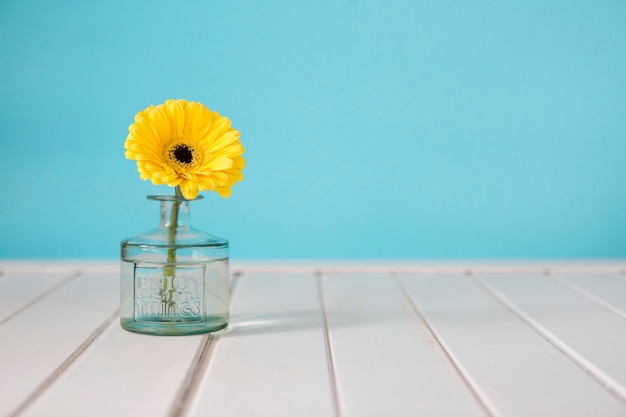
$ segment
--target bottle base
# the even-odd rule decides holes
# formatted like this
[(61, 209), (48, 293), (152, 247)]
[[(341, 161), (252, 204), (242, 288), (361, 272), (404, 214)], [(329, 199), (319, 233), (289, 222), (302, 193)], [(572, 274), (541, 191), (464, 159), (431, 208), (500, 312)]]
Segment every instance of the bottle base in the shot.
[(120, 323), (122, 328), (131, 332), (156, 335), (173, 336), (189, 335), (216, 332), (225, 329), (228, 325), (228, 317), (224, 316), (211, 316), (199, 323), (156, 323), (137, 322), (130, 318), (121, 318)]

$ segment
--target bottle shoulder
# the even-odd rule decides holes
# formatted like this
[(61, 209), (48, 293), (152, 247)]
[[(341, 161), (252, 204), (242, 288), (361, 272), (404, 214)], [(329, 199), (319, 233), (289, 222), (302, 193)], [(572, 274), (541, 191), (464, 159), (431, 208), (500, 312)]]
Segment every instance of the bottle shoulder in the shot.
[(225, 239), (206, 232), (201, 231), (192, 227), (178, 227), (173, 232), (168, 228), (158, 227), (128, 238), (122, 241), (122, 245), (133, 246), (186, 247), (196, 246), (209, 247), (229, 247), (229, 242)]

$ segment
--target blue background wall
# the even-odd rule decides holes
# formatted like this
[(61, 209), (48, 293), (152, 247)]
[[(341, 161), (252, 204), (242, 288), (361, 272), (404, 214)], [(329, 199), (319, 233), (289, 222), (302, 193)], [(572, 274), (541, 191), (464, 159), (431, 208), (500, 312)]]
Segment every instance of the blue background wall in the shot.
[(171, 189), (140, 180), (133, 162), (123, 158), (123, 143), (135, 112), (171, 97), (200, 101), (232, 119), (247, 149), (247, 177), (226, 201), (210, 193), (193, 206), (193, 225), (230, 239), (233, 258), (509, 258), (626, 257), (626, 1), (367, 1), (148, 1), (104, 2), (4, 0), (0, 4), (0, 257), (117, 258), (120, 239), (155, 226), (158, 215), (157, 205), (144, 199), (147, 194), (169, 194)]

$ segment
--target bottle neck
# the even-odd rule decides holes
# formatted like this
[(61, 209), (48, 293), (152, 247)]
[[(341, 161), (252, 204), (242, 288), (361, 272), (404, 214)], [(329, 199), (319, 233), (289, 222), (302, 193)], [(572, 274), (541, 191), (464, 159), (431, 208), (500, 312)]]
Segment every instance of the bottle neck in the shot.
[(174, 227), (179, 228), (190, 228), (190, 216), (189, 201), (181, 200), (160, 200), (160, 227), (165, 228), (170, 228)]
[(187, 200), (177, 195), (173, 196), (168, 196), (150, 195), (146, 198), (153, 201), (158, 201), (160, 204), (160, 227), (170, 229), (177, 228), (190, 228), (190, 213), (189, 203), (192, 201), (201, 200), (203, 196), (199, 196), (194, 200)]

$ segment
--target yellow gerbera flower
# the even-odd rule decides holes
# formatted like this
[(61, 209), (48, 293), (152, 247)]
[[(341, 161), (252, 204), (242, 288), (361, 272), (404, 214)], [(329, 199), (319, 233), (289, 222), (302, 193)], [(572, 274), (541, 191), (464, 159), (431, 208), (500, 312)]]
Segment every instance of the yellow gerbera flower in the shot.
[(172, 187), (179, 186), (185, 199), (195, 199), (200, 191), (214, 190), (224, 198), (231, 195), (231, 186), (243, 179), (242, 171), (245, 166), (245, 159), (241, 156), (245, 151), (240, 142), (240, 133), (232, 127), (229, 119), (199, 103), (182, 100), (168, 100), (156, 107), (152, 105), (136, 114), (134, 123), (129, 126), (129, 134), (124, 144), (126, 158), (136, 160), (141, 179), (151, 180), (153, 184), (166, 184)]

